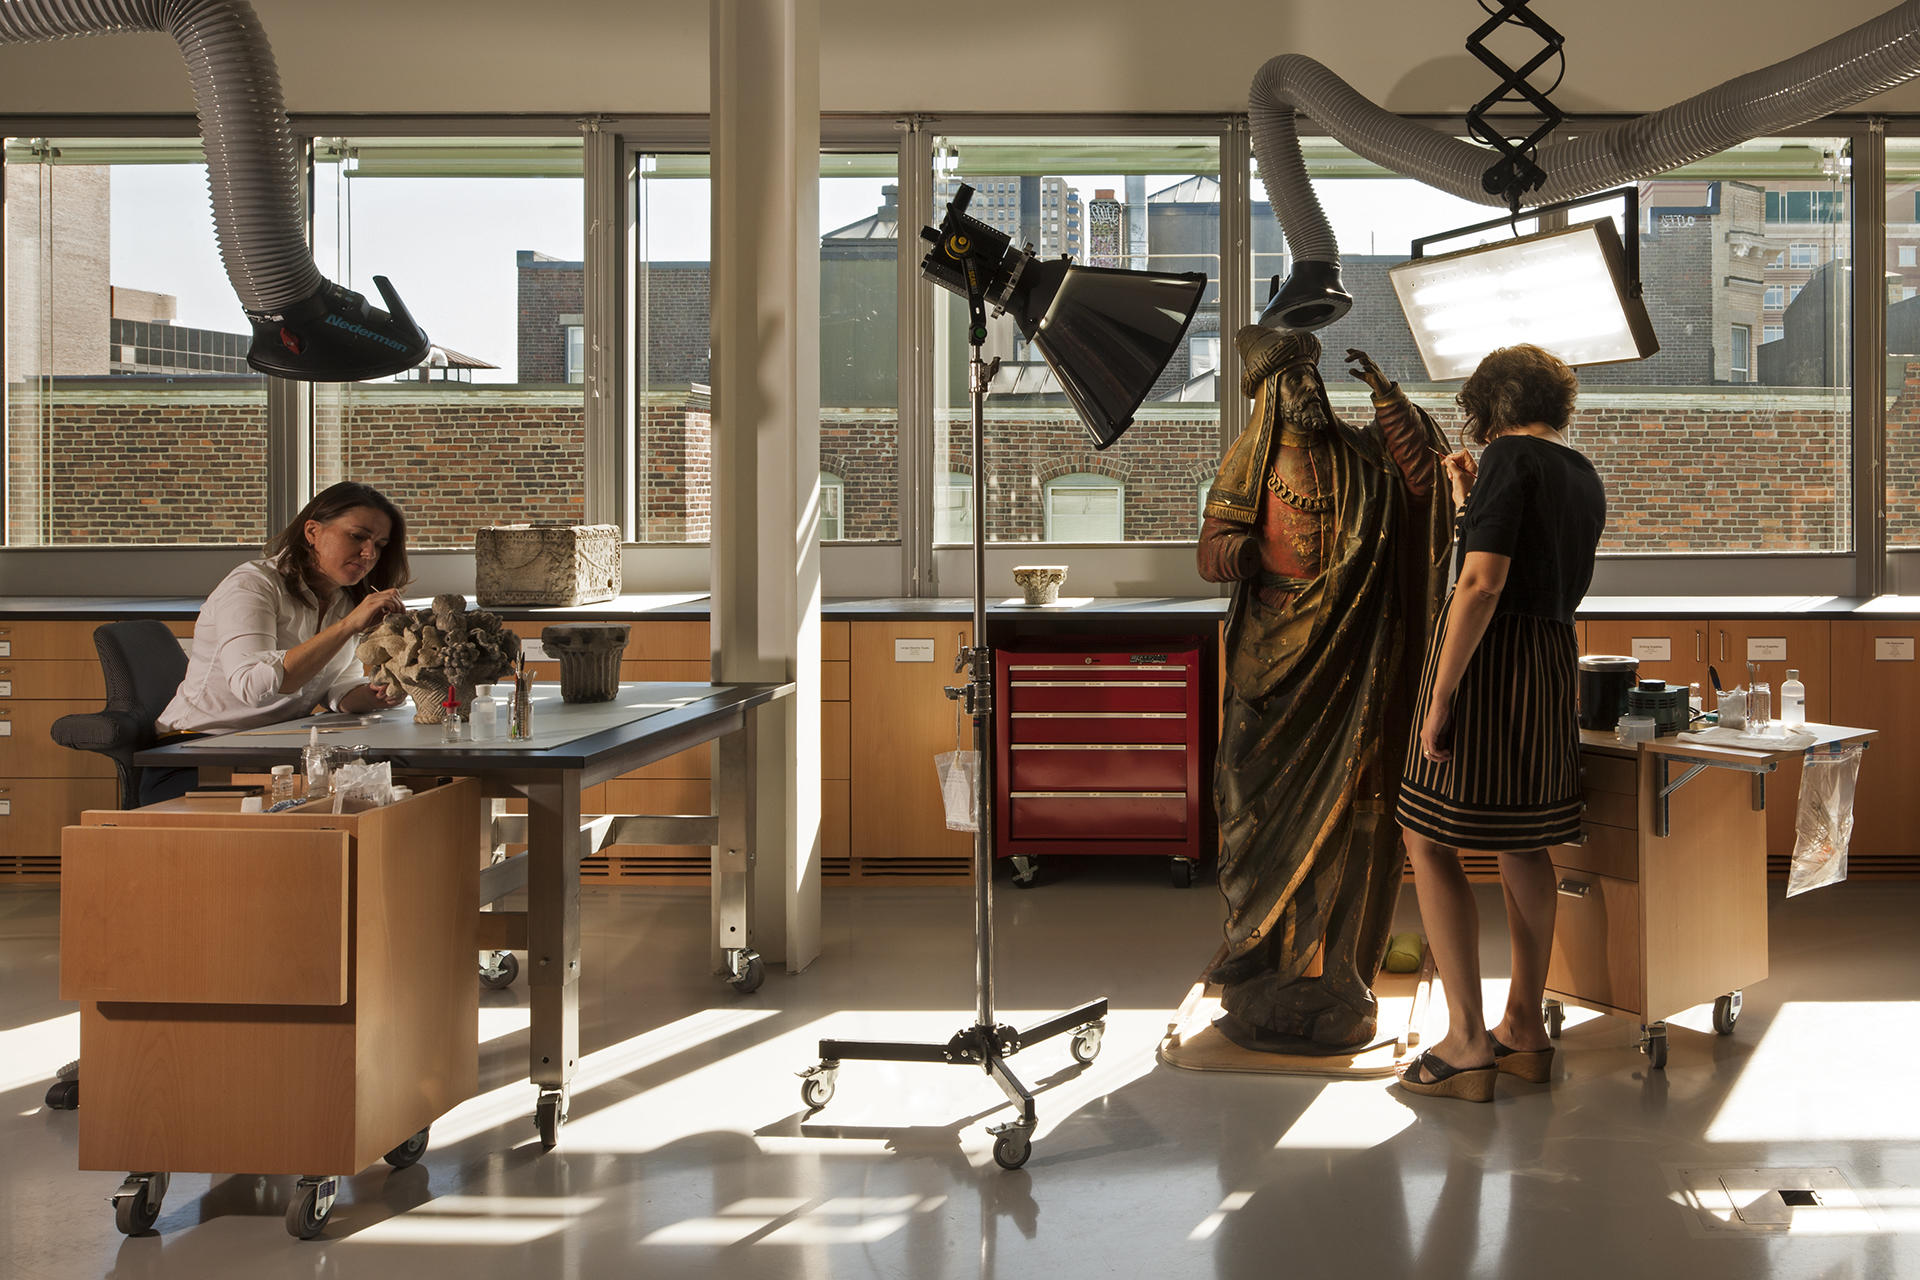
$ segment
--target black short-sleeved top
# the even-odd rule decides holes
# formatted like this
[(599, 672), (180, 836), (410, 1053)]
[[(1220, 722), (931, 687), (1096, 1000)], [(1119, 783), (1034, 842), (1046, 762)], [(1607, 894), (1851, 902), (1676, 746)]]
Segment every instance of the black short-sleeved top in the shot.
[(1596, 548), (1605, 523), (1606, 507), (1603, 486), (1589, 459), (1574, 449), (1540, 437), (1508, 433), (1492, 440), (1481, 455), (1478, 478), (1471, 492), (1456, 545), (1461, 553), (1482, 551), (1510, 557), (1511, 565), (1496, 611), (1554, 618), (1570, 624), (1591, 580)]

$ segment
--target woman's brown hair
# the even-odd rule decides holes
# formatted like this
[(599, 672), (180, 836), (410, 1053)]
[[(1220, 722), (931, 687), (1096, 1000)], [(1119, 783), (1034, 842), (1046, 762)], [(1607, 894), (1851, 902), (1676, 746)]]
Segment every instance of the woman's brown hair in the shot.
[(314, 573), (313, 551), (304, 534), (308, 521), (326, 523), (358, 507), (378, 510), (389, 519), (391, 527), (389, 540), (372, 569), (359, 582), (343, 589), (354, 603), (375, 591), (404, 587), (412, 580), (406, 549), (406, 519), (397, 505), (369, 485), (345, 481), (334, 484), (313, 497), (278, 535), (265, 546), (265, 552), (290, 587), (298, 594), (312, 596), (310, 580)]
[(1475, 444), (1485, 446), (1496, 434), (1537, 421), (1562, 431), (1570, 419), (1578, 390), (1578, 377), (1571, 368), (1551, 353), (1531, 344), (1518, 344), (1489, 352), (1463, 384), (1454, 400), (1467, 416), (1467, 437)]

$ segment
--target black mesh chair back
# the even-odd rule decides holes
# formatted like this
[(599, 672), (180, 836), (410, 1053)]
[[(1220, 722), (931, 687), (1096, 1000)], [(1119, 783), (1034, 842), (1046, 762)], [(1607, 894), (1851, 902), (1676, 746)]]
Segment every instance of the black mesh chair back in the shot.
[(106, 704), (101, 712), (63, 716), (50, 727), (53, 740), (63, 746), (100, 753), (114, 760), (118, 778), (119, 808), (136, 808), (140, 802), (141, 769), (134, 764), (133, 755), (156, 742), (155, 723), (183, 680), (188, 664), (179, 640), (163, 622), (145, 619), (104, 624), (94, 631), (94, 640), (105, 678)]

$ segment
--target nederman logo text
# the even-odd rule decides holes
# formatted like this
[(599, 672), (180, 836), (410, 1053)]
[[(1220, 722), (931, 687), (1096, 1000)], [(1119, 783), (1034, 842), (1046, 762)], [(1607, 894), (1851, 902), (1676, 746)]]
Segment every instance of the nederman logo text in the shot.
[(324, 322), (331, 326), (343, 329), (357, 336), (378, 342), (398, 351), (406, 351), (404, 344), (363, 326), (344, 321), (331, 314), (324, 316)]

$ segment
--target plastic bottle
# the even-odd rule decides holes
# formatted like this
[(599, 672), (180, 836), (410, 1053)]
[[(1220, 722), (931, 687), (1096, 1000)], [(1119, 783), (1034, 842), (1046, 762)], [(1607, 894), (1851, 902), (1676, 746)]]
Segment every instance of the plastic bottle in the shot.
[(470, 739), (476, 743), (492, 742), (499, 736), (499, 702), (492, 696), (492, 684), (482, 684), (470, 704), (469, 716)]
[(272, 765), (271, 772), (271, 803), (277, 805), (285, 801), (297, 799), (299, 780), (295, 777), (293, 765), (288, 764)]
[(320, 743), (318, 726), (310, 726), (308, 744), (303, 753), (302, 770), (306, 783), (306, 794), (312, 798), (327, 794), (331, 790), (330, 765), (327, 751)]
[(1780, 686), (1780, 717), (1782, 725), (1788, 728), (1799, 728), (1805, 724), (1805, 685), (1800, 681), (1798, 669), (1788, 669), (1786, 680)]
[(1691, 682), (1689, 696), (1689, 703), (1690, 711), (1696, 716), (1703, 711), (1703, 696), (1700, 682)]

